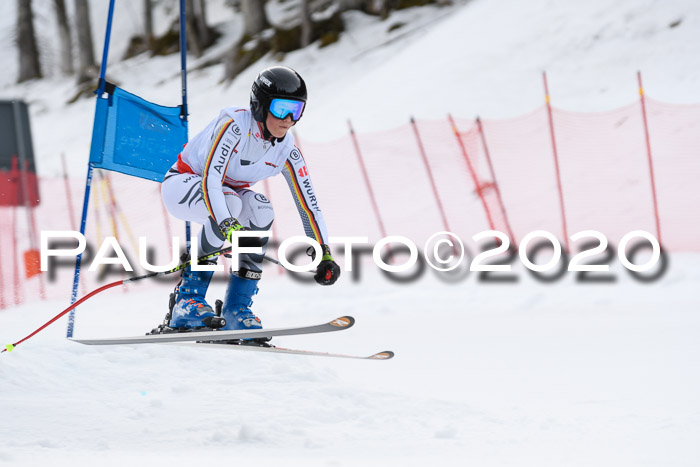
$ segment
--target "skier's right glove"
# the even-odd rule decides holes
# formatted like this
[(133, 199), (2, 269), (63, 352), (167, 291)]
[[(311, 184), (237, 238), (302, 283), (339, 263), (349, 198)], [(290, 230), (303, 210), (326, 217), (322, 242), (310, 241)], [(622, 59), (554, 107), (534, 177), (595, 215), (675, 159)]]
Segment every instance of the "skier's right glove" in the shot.
[[(231, 217), (226, 219), (219, 224), (219, 229), (229, 243), (232, 243), (233, 238), (232, 233), (238, 231), (248, 231), (250, 229), (241, 225), (237, 219)], [(262, 239), (259, 237), (239, 237), (238, 247), (262, 247)]]
[(322, 259), (317, 268), (314, 278), (319, 285), (331, 285), (336, 282), (340, 274), (340, 268), (334, 261), (331, 255), (328, 245), (323, 244), (321, 246), (323, 253)]

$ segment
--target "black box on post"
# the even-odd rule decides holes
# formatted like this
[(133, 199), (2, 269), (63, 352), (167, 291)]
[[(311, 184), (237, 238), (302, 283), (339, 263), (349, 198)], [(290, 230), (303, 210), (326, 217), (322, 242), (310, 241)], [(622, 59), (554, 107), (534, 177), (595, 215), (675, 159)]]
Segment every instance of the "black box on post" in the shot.
[(39, 190), (34, 157), (28, 108), (27, 104), (21, 101), (15, 101), (0, 100), (0, 206), (28, 206), (33, 207), (39, 204)]

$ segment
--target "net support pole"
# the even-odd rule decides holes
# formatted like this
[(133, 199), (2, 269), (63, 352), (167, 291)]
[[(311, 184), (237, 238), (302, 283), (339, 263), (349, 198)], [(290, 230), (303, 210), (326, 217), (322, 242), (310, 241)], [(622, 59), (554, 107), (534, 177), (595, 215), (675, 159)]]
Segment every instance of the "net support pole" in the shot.
[(660, 244), (662, 243), (661, 238), (660, 220), (659, 213), (655, 179), (652, 155), (648, 123), (647, 117), (645, 97), (642, 82), (641, 72), (639, 70), (637, 74), (643, 121), (643, 122), (648, 164), (650, 176), (651, 189), (653, 202), (653, 209), (654, 213), (657, 238)]
[(564, 246), (567, 252), (570, 251), (565, 208), (559, 162), (555, 135), (553, 123), (553, 117), (547, 80), (546, 71), (542, 73), (544, 86), (546, 106), (553, 153), (554, 162), (557, 185), (560, 207)]
[[(74, 230), (77, 228), (75, 216), (70, 185), (70, 181), (68, 173), (66, 160), (65, 153), (61, 153), (62, 167), (64, 183), (64, 187), (66, 196), (66, 203), (69, 215), (70, 224), (70, 228)], [(85, 286), (81, 277), (80, 280), (83, 287), (83, 291), (85, 290)]]
[[(380, 232), (383, 238), (388, 237), (387, 232), (383, 222), (381, 216), (376, 199), (368, 174), (354, 129), (350, 120), (348, 120), (348, 125), (355, 152), (358, 159), (363, 177), (370, 199)], [(389, 250), (389, 259), (392, 260), (391, 250)]]
[(518, 243), (513, 233), (507, 214), (500, 190), (500, 186), (496, 178), (489, 150), (488, 148), (482, 123), (478, 115), (476, 119), (477, 128), (481, 141), (491, 177), (497, 197), (502, 216), (503, 216), (509, 236), (513, 244), (517, 245)]
[[(413, 116), (411, 116), (410, 121), (416, 140), (419, 151), (431, 184), (432, 191), (437, 204), (443, 225), (444, 230), (447, 232), (451, 232), (443, 204), (438, 191), (436, 182), (426, 154), (424, 146), (418, 130), (417, 125)], [(456, 255), (458, 254), (457, 248), (455, 244), (453, 244), (453, 249)]]
[(451, 114), (448, 114), (448, 120), (454, 133), (471, 177), (477, 193), (482, 203), (487, 220), (488, 223), (491, 230), (496, 230), (495, 224), (484, 195), (483, 190), (472, 164), (465, 146), (461, 135)]
[[(105, 78), (108, 56), (115, 0), (110, 0), (105, 36), (98, 88), (95, 92), (97, 96), (98, 107), (104, 91), (106, 83)], [(80, 232), (83, 236), (85, 231), (93, 172), (93, 164), (89, 161), (87, 171), (83, 206), (80, 224)], [(75, 303), (77, 299), (80, 276), (82, 257), (82, 253), (79, 253), (76, 257), (74, 276), (71, 295), (71, 304)], [(75, 324), (75, 308), (69, 314), (66, 335), (67, 338), (72, 338)], [(97, 148), (91, 147), (91, 152)], [(91, 143), (94, 145), (95, 141)]]
[(63, 172), (64, 186), (66, 197), (66, 202), (69, 214), (70, 225), (72, 229), (76, 229), (76, 224), (74, 211), (71, 192), (70, 186), (70, 182), (67, 167), (65, 153), (61, 153), (62, 169)]

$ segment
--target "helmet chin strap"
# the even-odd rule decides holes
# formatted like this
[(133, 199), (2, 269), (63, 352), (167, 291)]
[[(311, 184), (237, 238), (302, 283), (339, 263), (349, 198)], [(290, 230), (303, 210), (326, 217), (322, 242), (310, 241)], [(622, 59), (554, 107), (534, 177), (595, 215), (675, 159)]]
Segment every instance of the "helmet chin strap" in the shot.
[(274, 147), (275, 143), (275, 142), (279, 142), (283, 141), (284, 137), (280, 138), (278, 138), (272, 135), (269, 131), (266, 124), (267, 116), (267, 112), (265, 112), (263, 122), (258, 122), (258, 123), (261, 127), (263, 131), (262, 134), (263, 139), (271, 142)]
[(263, 138), (268, 141), (269, 141), (274, 145), (277, 139), (277, 138), (272, 135), (267, 128), (267, 127), (266, 123), (263, 123)]

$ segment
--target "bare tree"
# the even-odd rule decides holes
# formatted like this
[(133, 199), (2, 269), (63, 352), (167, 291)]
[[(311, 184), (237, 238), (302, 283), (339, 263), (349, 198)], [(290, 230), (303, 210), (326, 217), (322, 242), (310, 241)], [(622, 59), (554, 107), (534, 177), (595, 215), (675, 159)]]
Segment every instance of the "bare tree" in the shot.
[(373, 0), (339, 0), (338, 6), (341, 11), (352, 10), (366, 10), (371, 9), (373, 4)]
[(198, 58), (202, 55), (205, 48), (212, 44), (214, 39), (214, 35), (208, 25), (206, 19), (206, 15), (205, 0), (186, 0), (186, 13), (187, 41), (188, 47)]
[(372, 12), (378, 13), (382, 19), (386, 19), (388, 16), (391, 10), (396, 9), (398, 5), (398, 0), (378, 0), (372, 6), (375, 11)]
[(65, 75), (72, 75), (74, 72), (72, 46), (70, 24), (68, 18), (65, 2), (65, 0), (54, 0), (54, 4), (58, 28), (60, 49), (60, 70)]
[(89, 80), (95, 77), (97, 67), (95, 63), (94, 52), (88, 4), (88, 0), (75, 0), (75, 24), (77, 35), (78, 57), (78, 81), (81, 82)]
[(310, 0), (301, 0), (301, 48), (308, 46), (311, 42), (312, 37), (313, 33), (313, 25), (310, 10)]
[(145, 42), (148, 49), (152, 52), (154, 51), (154, 44), (153, 21), (153, 0), (144, 0), (143, 4), (144, 8), (144, 30)]
[(258, 33), (269, 27), (269, 22), (265, 10), (265, 2), (258, 0), (241, 0), (241, 9), (244, 16), (244, 35), (249, 36), (253, 36)]
[(19, 56), (19, 71), (18, 82), (22, 82), (28, 80), (42, 77), (39, 56), (33, 23), (33, 14), (31, 4), (31, 0), (17, 0), (17, 41)]
[(192, 52), (196, 57), (200, 57), (203, 53), (203, 48), (197, 24), (195, 6), (194, 0), (186, 0), (185, 7), (185, 17), (187, 32), (186, 37), (188, 50)]
[(210, 45), (212, 41), (211, 34), (206, 18), (206, 5), (205, 0), (199, 0), (197, 4), (197, 9), (196, 16), (198, 28), (199, 32), (201, 36), (202, 43), (206, 46)]
[(256, 61), (271, 49), (270, 41), (260, 37), (255, 37), (261, 32), (270, 27), (265, 8), (265, 2), (257, 0), (239, 0), (239, 5), (244, 18), (244, 30), (243, 35), (239, 41), (228, 51), (225, 60), (225, 65), (224, 80), (229, 82), (234, 79), (237, 74), (248, 66)]

